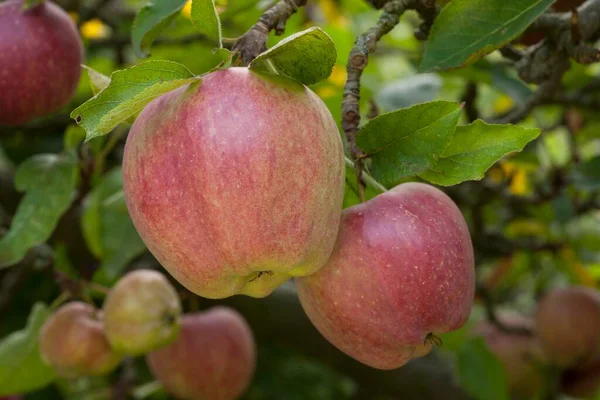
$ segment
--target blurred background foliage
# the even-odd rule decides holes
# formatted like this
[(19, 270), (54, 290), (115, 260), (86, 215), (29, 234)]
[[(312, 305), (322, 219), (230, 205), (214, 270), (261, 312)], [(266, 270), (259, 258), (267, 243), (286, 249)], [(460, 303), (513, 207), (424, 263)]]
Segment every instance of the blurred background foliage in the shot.
[[(506, 381), (498, 362), (485, 347), (469, 338), (468, 332), (473, 323), (484, 318), (490, 307), (500, 306), (529, 313), (545, 288), (568, 283), (596, 287), (600, 278), (600, 217), (598, 191), (600, 187), (600, 115), (597, 108), (566, 103), (538, 105), (521, 124), (544, 129), (542, 135), (521, 153), (508, 156), (491, 168), (482, 181), (464, 183), (446, 190), (461, 208), (470, 225), (476, 251), (478, 295), (471, 321), (464, 329), (441, 337), (445, 344), (435, 352), (452, 366), (454, 379), (473, 393), (482, 393), (476, 386), (485, 381), (482, 399), (501, 399)], [(141, 268), (153, 263), (130, 222), (120, 193), (120, 165), (126, 128), (120, 128), (108, 135), (82, 145), (80, 166), (87, 189), (62, 219), (50, 242), (55, 252), (52, 267), (41, 261), (26, 264), (28, 268), (0, 270), (0, 338), (24, 327), (34, 302), (50, 303), (61, 291), (61, 276), (87, 279), (110, 286), (127, 268)], [(484, 119), (503, 114), (531, 98), (534, 88), (519, 79), (514, 69), (496, 52), (467, 67), (440, 73), (417, 73), (423, 46), (412, 34), (419, 23), (418, 15), (408, 12), (397, 27), (381, 41), (376, 53), (371, 57), (362, 79), (361, 106), (365, 120), (374, 109), (384, 112), (435, 99), (463, 101), (476, 86), (477, 94), (472, 105)], [(328, 400), (389, 398), (366, 394), (355, 379), (338, 372), (316, 358), (304, 355), (301, 351), (267, 340), (259, 342), (258, 370), (246, 400)], [(329, 79), (312, 87), (330, 109), (336, 121), (341, 122), (341, 103), (346, 74), (345, 65), (356, 36), (375, 24), (380, 13), (360, 0), (318, 0), (310, 2), (288, 21), (285, 36), (317, 24), (331, 36), (338, 50), (337, 62)], [(105, 74), (140, 62), (129, 44), (132, 17), (145, 0), (116, 0), (109, 2), (85, 0), (62, 0), (57, 3), (69, 10), (85, 41), (86, 65)], [(77, 143), (83, 136), (81, 129), (70, 124), (67, 112), (0, 135), (0, 179), (4, 179), (0, 201), (3, 205), (0, 226), (7, 228), (19, 198), (10, 185), (15, 166), (36, 153), (59, 153), (67, 143)], [(211, 69), (219, 58), (189, 23), (190, 4), (154, 44), (150, 58), (179, 61), (199, 75)], [(109, 377), (63, 382), (28, 395), (26, 399), (109, 399), (108, 388), (122, 377), (124, 366)], [(272, 2), (251, 0), (217, 0), (225, 37), (236, 38), (253, 25)], [(574, 63), (563, 79), (563, 86), (572, 92), (584, 89), (599, 102), (600, 64), (585, 66)], [(167, 399), (165, 394), (143, 384), (152, 381), (142, 360), (132, 360), (136, 384), (136, 398)], [(92, 96), (88, 77), (84, 73), (69, 111)], [(204, 300), (182, 295), (187, 311), (205, 307)], [(344, 206), (359, 202), (350, 182)], [(271, 35), (269, 47), (281, 39)], [(264, 324), (278, 324), (278, 320), (266, 320)]]

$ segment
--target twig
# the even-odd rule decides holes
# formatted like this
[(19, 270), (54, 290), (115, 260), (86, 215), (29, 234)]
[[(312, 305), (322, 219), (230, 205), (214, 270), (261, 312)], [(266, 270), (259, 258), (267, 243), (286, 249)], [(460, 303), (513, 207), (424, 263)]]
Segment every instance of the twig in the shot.
[(281, 35), (284, 31), (287, 20), (296, 12), (298, 8), (305, 5), (307, 0), (282, 0), (262, 14), (258, 22), (236, 41), (232, 48), (233, 52), (237, 52), (243, 65), (247, 65), (261, 53), (265, 51), (268, 35), (271, 30), (275, 30), (276, 35)]
[(344, 90), (342, 109), (342, 126), (346, 136), (349, 153), (355, 164), (357, 182), (358, 196), (362, 203), (365, 199), (364, 190), (365, 184), (362, 178), (364, 154), (359, 150), (356, 144), (356, 136), (360, 122), (360, 110), (359, 106), (360, 94), (360, 81), (362, 74), (368, 63), (368, 57), (376, 48), (377, 42), (397, 25), (402, 14), (409, 9), (417, 9), (417, 7), (436, 7), (430, 0), (393, 0), (388, 2), (383, 6), (384, 10), (376, 25), (358, 37), (350, 53), (347, 66), (347, 79)]
[(478, 88), (476, 83), (470, 80), (465, 87), (465, 91), (460, 101), (465, 104), (464, 109), (466, 115), (469, 122), (473, 122), (479, 118), (479, 112), (476, 105), (476, 101), (478, 93)]
[[(366, 172), (362, 170), (362, 174), (361, 178), (364, 182), (368, 184), (382, 193), (383, 193), (389, 190), (385, 187)], [(347, 166), (351, 168), (355, 168), (355, 165), (353, 161), (346, 157), (345, 156), (345, 160), (346, 166)]]

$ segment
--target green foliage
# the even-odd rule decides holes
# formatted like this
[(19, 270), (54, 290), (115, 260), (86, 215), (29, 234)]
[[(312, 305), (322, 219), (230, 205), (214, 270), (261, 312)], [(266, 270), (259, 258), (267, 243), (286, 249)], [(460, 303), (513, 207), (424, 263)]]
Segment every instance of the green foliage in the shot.
[(442, 154), (455, 131), (461, 110), (457, 103), (440, 101), (421, 104), (381, 115), (367, 123), (359, 132), (357, 138), (357, 145), (372, 159), (371, 171), (376, 179), (386, 186), (391, 187), (398, 183), (400, 179), (421, 173), (430, 168)]
[(103, 283), (111, 283), (122, 274), (126, 265), (143, 252), (146, 248), (130, 220), (123, 196), (122, 185), (122, 172), (120, 168), (116, 168), (104, 175), (102, 181), (84, 198), (84, 207), (81, 221), (83, 235), (90, 250), (102, 263), (100, 268), (96, 273), (96, 280)]
[(465, 389), (477, 400), (510, 400), (508, 389), (506, 372), (500, 361), (486, 346), (485, 341), (482, 337), (477, 337), (467, 341), (458, 354), (458, 368), (461, 382)]
[(24, 11), (43, 3), (46, 0), (24, 0), (22, 8), (23, 12)]
[(40, 329), (50, 313), (46, 306), (41, 303), (36, 303), (30, 313), (26, 328), (14, 332), (0, 342), (0, 396), (23, 393), (38, 389), (47, 385), (55, 379), (55, 375), (51, 368), (42, 361), (40, 354), (38, 340)]
[(334, 43), (324, 31), (316, 27), (309, 29), (290, 36), (282, 40), (276, 45), (260, 55), (250, 64), (249, 68), (264, 70), (290, 77), (308, 85), (317, 83), (329, 77), (336, 60), (336, 51)]
[(556, 0), (453, 0), (442, 10), (436, 19), (430, 33), (421, 64), (420, 69), (426, 71), (437, 69), (448, 69), (471, 63), (501, 47), (516, 37)]
[(10, 266), (20, 261), (30, 248), (45, 242), (49, 237), (63, 213), (69, 208), (76, 185), (77, 177), (77, 160), (70, 154), (40, 154), (29, 159), (19, 166), (16, 172), (15, 183), (17, 190), (26, 192), (25, 196), (21, 201), (8, 233), (0, 239), (0, 267)]
[(185, 4), (187, 0), (164, 0), (160, 1), (150, 1), (139, 10), (134, 20), (131, 30), (131, 38), (134, 49), (138, 55), (143, 56), (149, 54), (152, 43), (173, 21), (178, 15)]
[(86, 70), (89, 80), (91, 89), (94, 95), (96, 95), (110, 85), (111, 78), (99, 72), (88, 66), (82, 66)]
[(467, 180), (478, 180), (483, 178), (485, 172), (497, 161), (505, 155), (512, 152), (521, 151), (526, 144), (540, 135), (541, 129), (530, 129), (509, 125), (489, 125), (479, 120), (467, 126), (459, 126), (446, 148), (437, 159), (426, 171), (419, 173), (420, 177), (432, 183), (448, 186), (455, 185)]
[(117, 71), (112, 74), (110, 84), (96, 96), (77, 108), (71, 113), (71, 117), (86, 130), (87, 136), (86, 140), (108, 133), (122, 122), (135, 115), (154, 99), (167, 92), (189, 83), (201, 81), (199, 77), (194, 76), (192, 72), (183, 65), (168, 61), (148, 61), (124, 70)]
[(193, 0), (191, 12), (191, 21), (198, 31), (216, 43), (218, 48), (222, 48), (222, 36), (220, 19), (213, 0)]

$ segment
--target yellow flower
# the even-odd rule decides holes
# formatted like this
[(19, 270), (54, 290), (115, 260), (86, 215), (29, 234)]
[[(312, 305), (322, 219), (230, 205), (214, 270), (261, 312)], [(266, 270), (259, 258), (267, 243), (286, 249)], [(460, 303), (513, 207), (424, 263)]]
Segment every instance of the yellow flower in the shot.
[(98, 19), (93, 19), (85, 22), (81, 27), (81, 33), (84, 38), (91, 39), (99, 39), (104, 38), (110, 35), (111, 30), (108, 26), (104, 24)]

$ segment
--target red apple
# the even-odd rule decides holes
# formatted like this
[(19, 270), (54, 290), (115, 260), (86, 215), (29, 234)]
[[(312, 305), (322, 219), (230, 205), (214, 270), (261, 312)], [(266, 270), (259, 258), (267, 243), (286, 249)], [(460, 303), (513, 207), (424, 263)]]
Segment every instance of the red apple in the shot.
[(570, 367), (583, 364), (600, 357), (600, 293), (594, 289), (580, 286), (573, 286), (554, 289), (539, 302), (535, 316), (537, 334), (550, 360), (555, 364), (561, 367)]
[(474, 296), (474, 267), (473, 250), (467, 226), (457, 206), (441, 191), (431, 186), (418, 183), (405, 183), (365, 203), (346, 209), (343, 214), (340, 235), (335, 249), (327, 265), (313, 275), (297, 280), (299, 296), (306, 313), (317, 328), (331, 343), (350, 356), (374, 368), (389, 369), (400, 367), (412, 357), (423, 355), (426, 351), (422, 344), (431, 341), (432, 335), (454, 330), (462, 326), (469, 316)]
[(344, 164), (342, 143), (334, 120), (323, 102), (305, 86), (285, 77), (253, 72), (245, 68), (231, 68), (208, 74), (199, 85), (184, 86), (153, 101), (141, 113), (130, 131), (124, 154), (124, 192), (131, 218), (148, 248), (171, 274), (192, 292), (208, 298), (224, 298), (238, 293), (263, 298), (290, 277), (310, 275), (323, 266), (331, 254), (338, 231), (344, 187)]
[(140, 355), (164, 346), (172, 342), (176, 339), (180, 329), (181, 305), (177, 292), (165, 277), (159, 272), (151, 270), (137, 270), (127, 274), (119, 280), (109, 293), (104, 303), (104, 320), (106, 335), (113, 349), (121, 353), (132, 355)]
[(88, 304), (80, 302), (70, 302), (63, 306), (45, 322), (40, 334), (40, 349), (42, 358), (54, 369), (59, 376), (69, 378), (84, 376), (102, 375), (110, 372), (119, 364), (120, 356), (113, 351), (108, 342), (104, 333), (103, 324), (98, 310)]
[[(538, 338), (534, 334), (529, 335), (519, 332), (509, 332), (501, 330), (498, 326), (488, 321), (483, 321), (474, 326), (472, 331), (474, 335), (482, 336), (490, 350), (497, 356), (504, 366), (507, 374), (509, 388), (512, 394), (524, 399), (531, 399), (543, 388), (543, 373), (540, 369), (539, 363), (543, 362), (545, 358)], [(532, 318), (512, 312), (501, 312), (498, 316), (499, 321), (507, 328), (528, 330), (534, 332), (534, 324)]]
[(147, 354), (147, 362), (155, 378), (161, 382), (166, 391), (181, 400), (235, 400), (247, 389), (255, 368), (255, 345), (251, 330), (241, 315), (232, 309), (225, 307), (214, 307), (206, 312), (184, 315), (181, 332), (177, 340), (171, 345)]
[(68, 104), (75, 92), (79, 81), (83, 52), (82, 44), (77, 29), (67, 13), (49, 1), (22, 12), (23, 0), (9, 0), (0, 4), (0, 125), (16, 125), (25, 123), (35, 118), (58, 111)]

